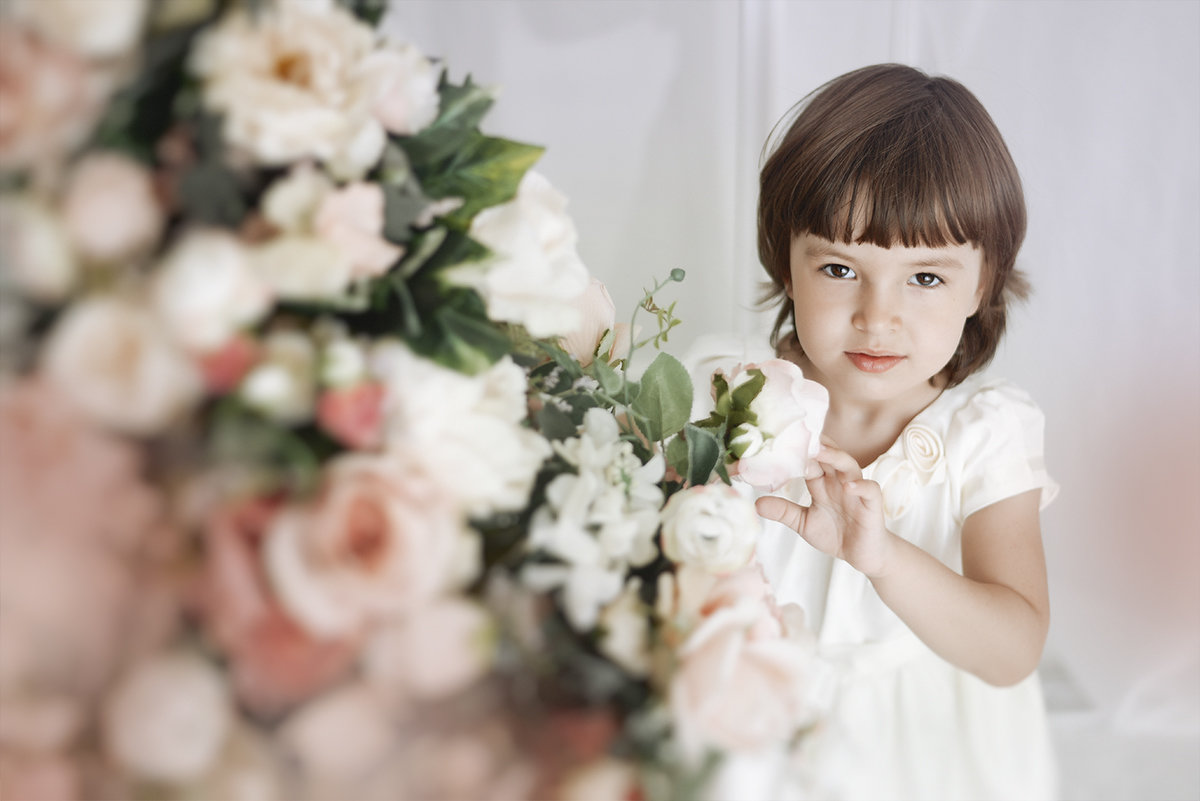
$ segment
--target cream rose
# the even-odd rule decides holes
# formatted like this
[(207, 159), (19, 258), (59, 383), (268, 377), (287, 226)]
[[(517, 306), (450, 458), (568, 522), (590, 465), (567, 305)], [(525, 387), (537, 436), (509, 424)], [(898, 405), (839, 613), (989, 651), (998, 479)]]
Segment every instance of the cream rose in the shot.
[(272, 296), (266, 285), (251, 270), (248, 253), (232, 234), (217, 230), (195, 229), (184, 234), (167, 255), (155, 278), (154, 299), (157, 312), (177, 342), (187, 349), (202, 353), (214, 351), (228, 342), (238, 331), (259, 321), (270, 307)]
[(336, 245), (315, 235), (298, 235), (284, 234), (250, 250), (250, 262), (253, 273), (280, 298), (288, 300), (325, 300), (343, 295), (352, 280), (352, 264)]
[(30, 197), (6, 195), (0, 197), (0, 287), (13, 286), (21, 293), (36, 301), (47, 303), (62, 302), (78, 282), (80, 270), (61, 221), (47, 206)]
[(453, 583), (460, 539), (466, 536), (454, 501), (411, 466), (407, 470), (388, 457), (358, 454), (338, 457), (327, 464), (323, 489), (311, 504), (287, 509), (273, 521), (266, 536), (265, 557), (268, 573), (285, 609), (315, 636), (335, 636), (354, 631), (372, 618), (409, 612), (426, 603)]
[(510, 202), (483, 210), (472, 221), (470, 235), (495, 252), (495, 259), (483, 265), (452, 271), (451, 280), (475, 289), (486, 300), (488, 316), (494, 320), (521, 324), (535, 337), (560, 336), (572, 333), (580, 326), (579, 298), (588, 289), (590, 277), (576, 250), (576, 228), (566, 212), (566, 198), (554, 189), (543, 175), (531, 170), (523, 177), (515, 198)]
[(102, 110), (108, 87), (91, 73), (86, 62), (69, 50), (47, 42), (30, 30), (11, 24), (0, 24), (0, 169), (21, 169), (39, 166), (54, 166), (54, 162), (71, 151), (87, 137)]
[(760, 370), (765, 378), (764, 386), (749, 405), (749, 410), (757, 416), (757, 423), (741, 425), (732, 432), (731, 449), (738, 458), (733, 471), (743, 481), (759, 489), (774, 491), (792, 479), (803, 476), (808, 460), (815, 456), (820, 447), (819, 439), (829, 401), (828, 391), (819, 383), (805, 379), (798, 366), (788, 360), (775, 359), (737, 367), (727, 379), (731, 392), (752, 378), (751, 370)]
[(132, 301), (106, 296), (87, 299), (71, 307), (56, 324), (43, 353), (43, 370), (65, 393), (99, 422), (132, 434), (149, 434), (162, 430), (199, 399), (204, 385), (196, 368), (174, 345), (150, 310)]
[(718, 483), (709, 485), (690, 487), (672, 495), (662, 511), (662, 546), (666, 556), (676, 562), (698, 567), (714, 573), (725, 573), (745, 566), (753, 556), (762, 524), (751, 499), (734, 487)]
[(373, 113), (389, 132), (402, 136), (412, 135), (421, 131), (436, 119), (439, 110), (438, 71), (430, 60), (410, 44), (394, 44), (379, 50), (367, 57), (365, 68), (380, 75), (382, 90), (373, 107)]
[(340, 250), (351, 266), (351, 273), (354, 278), (368, 278), (383, 275), (403, 254), (403, 249), (383, 238), (384, 218), (384, 197), (382, 188), (377, 184), (359, 182), (350, 184), (325, 196), (316, 211), (313, 223), (315, 232)]
[(114, 760), (137, 775), (152, 780), (180, 782), (198, 778), (215, 763), (232, 723), (232, 703), (220, 673), (214, 665), (192, 654), (173, 652), (155, 656), (134, 667), (119, 683), (107, 701), (102, 720), (105, 745)]
[(306, 333), (293, 330), (277, 330), (269, 333), (264, 340), (259, 362), (244, 378), (239, 388), (239, 393), (245, 402), (271, 418), (287, 424), (297, 424), (312, 419), (315, 411), (316, 395), (317, 353), (314, 345)]
[(62, 214), (67, 231), (78, 252), (87, 260), (110, 263), (134, 258), (151, 250), (158, 243), (165, 221), (164, 212), (156, 196), (150, 171), (126, 156), (115, 153), (97, 152), (89, 154), (79, 161), (70, 174), (62, 204)]
[(340, 179), (357, 179), (379, 160), (387, 136), (372, 110), (385, 89), (382, 73), (369, 67), (368, 57), (375, 49), (374, 31), (333, 3), (291, 2), (274, 4), (255, 16), (243, 8), (233, 11), (200, 37), (192, 53), (190, 70), (201, 80), (204, 104), (225, 118), (225, 137), (231, 144), (245, 149), (261, 164), (277, 166), (312, 157), (323, 162)]
[(526, 381), (524, 371), (507, 357), (472, 377), (453, 371), (417, 355), (399, 342), (382, 342), (375, 347), (370, 358), (373, 372), (388, 389), (385, 404), (389, 421), (385, 444), (390, 451), (420, 453), (427, 473), (474, 516), (517, 510), (525, 506), (542, 463), (551, 452), (545, 439), (522, 424), (526, 414)]
[(262, 201), (262, 211), (267, 220), (283, 231), (289, 233), (311, 233), (313, 219), (324, 198), (334, 191), (334, 185), (327, 175), (309, 162), (303, 162), (292, 167), (287, 175), (275, 181), (264, 194)]

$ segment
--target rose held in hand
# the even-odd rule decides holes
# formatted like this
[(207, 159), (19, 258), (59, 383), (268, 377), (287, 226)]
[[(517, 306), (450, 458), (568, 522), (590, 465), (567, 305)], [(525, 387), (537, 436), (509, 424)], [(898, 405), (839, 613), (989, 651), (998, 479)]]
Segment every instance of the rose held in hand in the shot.
[(798, 366), (788, 360), (775, 359), (736, 368), (727, 380), (730, 393), (736, 399), (737, 389), (755, 378), (755, 371), (760, 372), (766, 381), (748, 406), (752, 419), (731, 430), (730, 449), (738, 459), (731, 471), (751, 486), (767, 491), (775, 491), (794, 478), (803, 476), (807, 462), (820, 448), (819, 438), (829, 404), (828, 391), (818, 383), (804, 378)]
[(700, 568), (712, 573), (726, 573), (745, 566), (753, 555), (761, 525), (753, 503), (734, 488), (723, 484), (713, 484), (688, 488), (673, 495), (662, 511), (662, 544), (665, 554), (675, 562)]

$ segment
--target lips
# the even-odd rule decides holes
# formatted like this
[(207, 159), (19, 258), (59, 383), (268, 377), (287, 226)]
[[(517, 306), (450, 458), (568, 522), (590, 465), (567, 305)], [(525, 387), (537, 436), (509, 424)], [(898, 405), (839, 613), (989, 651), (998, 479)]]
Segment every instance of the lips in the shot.
[(863, 352), (847, 352), (846, 355), (856, 368), (866, 373), (883, 373), (900, 363), (906, 357), (889, 354), (874, 354)]

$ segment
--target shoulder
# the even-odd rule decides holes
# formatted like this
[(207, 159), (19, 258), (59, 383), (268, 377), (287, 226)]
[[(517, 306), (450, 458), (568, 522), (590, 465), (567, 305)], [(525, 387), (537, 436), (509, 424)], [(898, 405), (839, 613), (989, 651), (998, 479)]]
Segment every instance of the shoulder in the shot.
[(1036, 488), (1043, 489), (1041, 505), (1046, 505), (1057, 494), (1057, 484), (1048, 476), (1044, 455), (1045, 415), (1028, 392), (1007, 379), (986, 375), (976, 375), (946, 392), (953, 393), (946, 408), (945, 449), (950, 469), (960, 477), (964, 516), (995, 501)]

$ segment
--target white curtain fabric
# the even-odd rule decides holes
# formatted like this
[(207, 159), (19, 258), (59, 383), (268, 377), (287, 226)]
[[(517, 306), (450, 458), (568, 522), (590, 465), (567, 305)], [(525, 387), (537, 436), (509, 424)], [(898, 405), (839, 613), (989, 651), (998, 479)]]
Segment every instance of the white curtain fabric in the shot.
[(1028, 388), (1046, 411), (1048, 464), (1064, 491), (1043, 516), (1054, 614), (1048, 658), (1061, 662), (1107, 721), (1120, 730), (1200, 735), (1200, 3), (1193, 0), (1074, 2), (910, 0), (395, 0), (385, 27), (446, 62), (454, 81), (467, 76), (503, 87), (487, 131), (549, 147), (538, 167), (569, 199), (585, 262), (609, 287), (621, 311), (631, 311), (644, 288), (676, 266), (688, 271), (686, 282), (661, 293), (685, 321), (668, 345), (677, 354), (703, 332), (751, 334), (766, 331), (771, 315), (753, 311), (761, 274), (755, 254), (754, 209), (761, 147), (776, 120), (797, 100), (832, 77), (866, 64), (895, 60), (959, 79), (979, 96), (1004, 134), (1024, 179), (1030, 215), (1029, 235), (1019, 261), (1035, 285), (1035, 297), (1013, 315), (1008, 339), (992, 369)]

